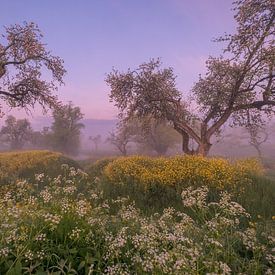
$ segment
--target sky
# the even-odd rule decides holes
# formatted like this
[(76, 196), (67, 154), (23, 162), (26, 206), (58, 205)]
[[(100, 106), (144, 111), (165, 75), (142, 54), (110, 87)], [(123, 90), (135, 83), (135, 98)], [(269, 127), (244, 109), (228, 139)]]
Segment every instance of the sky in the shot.
[[(212, 41), (215, 37), (234, 31), (234, 21), (231, 0), (42, 0), (0, 0), (0, 35), (3, 31), (3, 26), (7, 26), (12, 24), (32, 21), (38, 25), (44, 35), (43, 40), (54, 55), (60, 56), (64, 61), (67, 72), (64, 86), (60, 87), (58, 94), (59, 98), (65, 103), (69, 101), (80, 107), (86, 118), (101, 119), (114, 119), (118, 111), (109, 100), (108, 94), (110, 90), (105, 81), (106, 75), (114, 68), (121, 70), (135, 67), (151, 58), (161, 58), (163, 65), (173, 67), (176, 75), (178, 88), (184, 93), (188, 92), (200, 74), (205, 72), (205, 61), (209, 55), (221, 55), (223, 46)], [(41, 112), (37, 110), (32, 113), (33, 118), (41, 116)], [(19, 116), (25, 116), (22, 112)]]

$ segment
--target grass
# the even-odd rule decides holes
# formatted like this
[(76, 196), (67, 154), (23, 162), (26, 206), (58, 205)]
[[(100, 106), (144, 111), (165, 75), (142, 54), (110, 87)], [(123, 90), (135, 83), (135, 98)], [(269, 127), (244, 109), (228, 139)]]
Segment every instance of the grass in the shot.
[(33, 180), (36, 173), (37, 174), (44, 173), (50, 176), (56, 176), (61, 173), (61, 164), (67, 164), (73, 167), (80, 167), (78, 163), (66, 157), (60, 153), (43, 150), (35, 150), (33, 151), (24, 151), (16, 152), (0, 153), (0, 184), (4, 184), (8, 183), (13, 182), (18, 179), (26, 179)]
[[(9, 178), (10, 185), (0, 186), (0, 274), (6, 274), (208, 274), (273, 274), (274, 270), (274, 211), (275, 182), (263, 176), (250, 175), (250, 182), (246, 181), (236, 192), (223, 190), (202, 184), (185, 186), (179, 190), (175, 186), (151, 184), (145, 188), (137, 182), (130, 182), (126, 184), (115, 184), (104, 174), (104, 170), (114, 160), (109, 159), (95, 162), (92, 166), (86, 167), (89, 175), (67, 164), (57, 167), (58, 161), (54, 162), (48, 169), (57, 168), (52, 175), (42, 174), (36, 177), (32, 174), (37, 171), (37, 161), (32, 169), (28, 166), (31, 172), (26, 173), (28, 180)], [(44, 152), (41, 155), (50, 156), (56, 153)], [(34, 151), (32, 155), (41, 154)], [(55, 174), (58, 169), (59, 174)]]

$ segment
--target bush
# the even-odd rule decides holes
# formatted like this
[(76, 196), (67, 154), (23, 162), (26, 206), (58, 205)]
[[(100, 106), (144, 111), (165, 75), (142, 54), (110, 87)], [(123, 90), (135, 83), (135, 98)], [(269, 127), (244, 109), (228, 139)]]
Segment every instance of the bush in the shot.
[(19, 178), (24, 179), (33, 179), (36, 174), (45, 173), (51, 176), (59, 175), (61, 171), (61, 164), (67, 164), (74, 167), (79, 167), (79, 165), (74, 161), (64, 156), (60, 153), (48, 151), (42, 151), (36, 150), (34, 151), (11, 152), (5, 153), (0, 153), (0, 184), (9, 183)]
[(87, 172), (90, 176), (94, 178), (102, 176), (103, 171), (106, 166), (110, 163), (114, 161), (117, 158), (115, 157), (108, 157), (110, 158), (105, 158), (98, 160), (91, 164), (85, 166), (85, 172)]
[(179, 156), (167, 158), (154, 158), (138, 156), (134, 156), (130, 157), (125, 157), (116, 159), (107, 165), (104, 169), (104, 175), (111, 183), (123, 185), (128, 184), (138, 184), (144, 187), (145, 191), (152, 185), (164, 185), (182, 189), (183, 186), (190, 186), (205, 185), (212, 188), (220, 190), (226, 188), (230, 189), (239, 188), (240, 185), (250, 181), (251, 175), (257, 174), (261, 174), (263, 170), (260, 164), (256, 159), (252, 159), (237, 161), (233, 163), (221, 158), (206, 158), (198, 156)]

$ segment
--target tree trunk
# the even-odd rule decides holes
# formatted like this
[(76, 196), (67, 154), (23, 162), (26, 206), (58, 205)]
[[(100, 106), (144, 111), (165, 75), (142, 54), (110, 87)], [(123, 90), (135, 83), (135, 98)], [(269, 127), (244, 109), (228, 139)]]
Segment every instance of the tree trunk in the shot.
[(189, 155), (193, 155), (195, 152), (194, 150), (189, 148), (189, 139), (190, 141), (189, 135), (185, 132), (181, 132), (182, 138), (182, 151), (185, 153)]
[(206, 141), (207, 142), (204, 142), (200, 144), (199, 145), (196, 151), (196, 154), (203, 156), (207, 156), (212, 145), (212, 144)]

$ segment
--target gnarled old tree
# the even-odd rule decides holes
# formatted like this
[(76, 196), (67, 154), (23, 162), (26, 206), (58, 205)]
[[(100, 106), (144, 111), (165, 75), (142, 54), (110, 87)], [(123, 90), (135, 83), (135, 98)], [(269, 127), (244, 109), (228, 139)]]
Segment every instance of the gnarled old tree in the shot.
[[(13, 25), (5, 28), (5, 33), (0, 36), (0, 98), (10, 107), (19, 107), (27, 110), (31, 107), (34, 107), (35, 103), (41, 104), (43, 108), (56, 106), (57, 98), (53, 93), (59, 85), (63, 83), (63, 77), (66, 71), (63, 66), (63, 60), (56, 56), (51, 55), (50, 51), (46, 48), (46, 44), (42, 40), (42, 35), (38, 27), (33, 23), (25, 23), (22, 25)], [(48, 73), (51, 73), (52, 77), (51, 79)]]
[[(183, 141), (182, 146), (183, 151), (188, 154), (198, 154), (207, 155), (211, 147), (211, 138), (221, 131), (221, 127), (227, 122), (236, 125), (246, 126), (248, 113), (250, 118), (250, 123), (259, 124), (263, 123), (265, 117), (274, 114), (275, 100), (274, 80), (275, 76), (275, 49), (274, 45), (275, 25), (275, 7), (274, 0), (240, 0), (234, 2), (235, 16), (237, 27), (236, 33), (217, 39), (226, 43), (224, 54), (218, 58), (210, 57), (206, 63), (207, 69), (206, 75), (200, 78), (193, 88), (191, 94), (193, 99), (192, 108), (196, 107), (198, 112), (191, 111), (190, 104), (183, 100), (182, 93), (176, 88), (175, 77), (172, 68), (162, 69), (160, 60), (152, 60), (139, 66), (136, 70), (129, 70), (125, 73), (114, 70), (108, 75), (106, 81), (111, 87), (110, 99), (120, 109), (120, 117), (127, 120), (132, 117), (142, 117), (150, 114), (157, 118), (164, 118), (171, 122), (173, 126), (182, 136)], [(198, 144), (196, 149), (190, 149), (190, 142), (191, 138)]]

